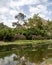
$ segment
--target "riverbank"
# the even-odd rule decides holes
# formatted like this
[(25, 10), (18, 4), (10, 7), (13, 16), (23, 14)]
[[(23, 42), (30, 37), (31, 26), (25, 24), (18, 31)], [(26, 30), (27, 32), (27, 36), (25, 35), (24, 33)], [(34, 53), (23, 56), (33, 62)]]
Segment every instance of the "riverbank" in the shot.
[(27, 50), (27, 51), (31, 49), (31, 50), (36, 51), (36, 49), (40, 49), (38, 48), (43, 49), (49, 48), (48, 49), (52, 50), (52, 40), (17, 40), (19, 41), (10, 42), (6, 42), (0, 41), (0, 52), (4, 51), (2, 52), (6, 51), (4, 52), (8, 51), (12, 50), (10, 51), (15, 50), (20, 50), (18, 49), (23, 50), (21, 49)]
[(15, 40), (17, 41), (9, 42), (0, 41), (0, 46), (13, 44), (19, 45), (28, 44), (35, 44), (44, 43), (48, 43), (46, 42), (51, 43), (52, 43), (52, 40)]

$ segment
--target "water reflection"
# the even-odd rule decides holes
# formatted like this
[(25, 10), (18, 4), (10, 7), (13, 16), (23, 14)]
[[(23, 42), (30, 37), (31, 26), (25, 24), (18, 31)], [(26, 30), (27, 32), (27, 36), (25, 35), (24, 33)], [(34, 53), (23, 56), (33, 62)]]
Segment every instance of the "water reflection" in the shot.
[(12, 55), (4, 57), (3, 60), (1, 57), (0, 60), (0, 65), (17, 65), (18, 61), (16, 61), (15, 62), (14, 57), (18, 57), (17, 56), (16, 54), (12, 54)]
[(52, 58), (48, 58), (50, 59), (44, 59), (46, 60), (42, 62), (41, 65), (52, 65)]
[(22, 65), (35, 65), (35, 63), (32, 63), (28, 61), (30, 60), (26, 60), (25, 56), (23, 56), (18, 60), (14, 60), (14, 58), (18, 58), (16, 54), (12, 54), (12, 55), (4, 57), (5, 58), (0, 58), (0, 65), (19, 65), (17, 64)]
[[(25, 56), (20, 57), (20, 59), (19, 60), (15, 60), (14, 58), (18, 58), (19, 57), (15, 54), (12, 54), (12, 55), (4, 57), (5, 58), (0, 58), (0, 65), (52, 65), (52, 58), (47, 59), (43, 59), (45, 60), (39, 64), (40, 63), (34, 63), (36, 62), (33, 63), (28, 60), (30, 59), (29, 56), (27, 60), (25, 57)], [(35, 58), (35, 60), (36, 60), (36, 59)]]

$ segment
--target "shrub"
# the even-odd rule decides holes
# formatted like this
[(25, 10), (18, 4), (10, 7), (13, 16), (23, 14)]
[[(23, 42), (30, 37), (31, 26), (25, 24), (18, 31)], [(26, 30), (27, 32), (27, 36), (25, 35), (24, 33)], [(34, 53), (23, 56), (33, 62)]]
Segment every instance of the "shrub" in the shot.
[(20, 40), (18, 39), (23, 40), (27, 38), (22, 34), (18, 34), (20, 33), (16, 34), (15, 34), (14, 38), (16, 39), (14, 40)]
[(32, 35), (32, 40), (36, 39), (41, 40), (39, 39), (43, 39), (45, 38), (40, 35)]

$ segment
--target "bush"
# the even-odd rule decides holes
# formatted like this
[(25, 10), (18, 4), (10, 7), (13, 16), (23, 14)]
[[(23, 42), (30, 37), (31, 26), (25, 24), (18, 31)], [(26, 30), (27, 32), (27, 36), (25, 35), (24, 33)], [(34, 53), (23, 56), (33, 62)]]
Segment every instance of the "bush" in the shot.
[(14, 34), (12, 30), (13, 29), (7, 28), (9, 29), (4, 29), (0, 30), (0, 40), (3, 41), (1, 40), (6, 41), (13, 41), (14, 39)]
[(40, 40), (45, 38), (40, 35), (32, 35), (32, 40)]
[(15, 34), (14, 38), (16, 39), (14, 40), (25, 40), (27, 38), (22, 34), (18, 34), (20, 33), (16, 34)]

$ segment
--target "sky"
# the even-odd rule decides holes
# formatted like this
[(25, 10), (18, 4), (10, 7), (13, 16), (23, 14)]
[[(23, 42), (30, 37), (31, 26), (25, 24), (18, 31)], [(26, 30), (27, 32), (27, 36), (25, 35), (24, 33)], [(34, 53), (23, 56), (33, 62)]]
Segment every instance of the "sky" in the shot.
[(0, 22), (3, 22), (4, 24), (10, 26), (8, 27), (12, 27), (12, 22), (16, 22), (18, 20), (15, 19), (15, 15), (16, 15), (21, 12), (22, 13), (24, 13), (25, 14), (27, 18), (34, 16), (33, 15), (38, 13), (40, 17), (45, 18), (43, 19), (48, 19), (52, 20), (52, 0), (0, 0)]

